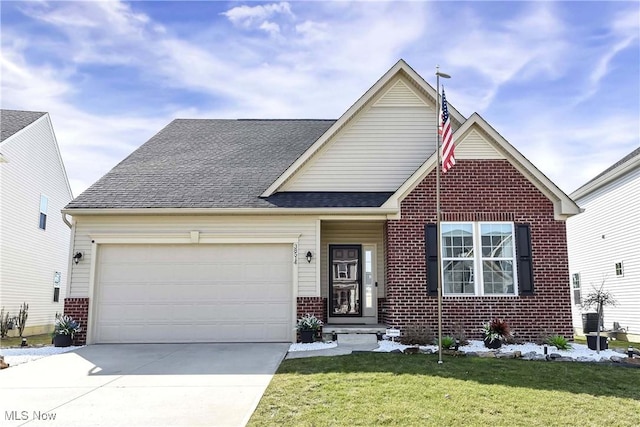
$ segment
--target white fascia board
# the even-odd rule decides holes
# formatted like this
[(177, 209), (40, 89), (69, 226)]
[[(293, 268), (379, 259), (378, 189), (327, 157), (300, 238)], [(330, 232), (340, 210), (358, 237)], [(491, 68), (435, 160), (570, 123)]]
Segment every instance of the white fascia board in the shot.
[(46, 119), (54, 144), (55, 151), (56, 151), (59, 163), (62, 169), (64, 179), (69, 196), (69, 200), (73, 200), (73, 195), (64, 163), (62, 158), (61, 153), (50, 117), (48, 112), (43, 116), (47, 118)]
[(578, 200), (584, 197), (615, 180), (640, 166), (640, 154), (630, 159), (626, 162), (618, 166), (604, 175), (595, 180), (591, 181), (574, 191), (570, 196), (574, 200)]
[[(548, 198), (553, 202), (556, 220), (565, 220), (571, 216), (581, 213), (581, 210), (576, 203), (541, 172), (524, 156), (487, 123), (479, 114), (475, 113), (453, 134), (454, 141), (458, 142), (462, 136), (474, 126), (476, 126), (490, 137), (487, 141), (493, 145), (498, 151), (503, 153), (510, 163), (526, 177)], [(437, 153), (434, 153), (381, 207), (386, 208), (399, 208), (401, 202), (424, 178), (437, 164)]]
[(569, 217), (581, 213), (579, 206), (565, 193), (558, 187), (545, 175), (512, 145), (505, 139), (478, 114), (474, 113), (469, 120), (469, 126), (476, 125), (483, 131), (490, 136), (489, 142), (494, 144), (495, 148), (502, 152), (516, 169), (520, 171), (539, 190), (554, 204), (555, 219), (560, 220), (565, 220)]
[[(265, 190), (261, 197), (269, 197), (274, 193), (290, 178), (317, 152), (332, 138), (354, 117), (372, 100), (385, 85), (395, 78), (397, 74), (402, 72), (410, 81), (413, 84), (436, 101), (436, 90), (430, 85), (403, 60), (401, 59), (389, 70), (368, 90), (310, 147)], [(461, 124), (467, 119), (456, 110), (453, 106), (449, 105), (449, 111), (451, 119)]]
[(365, 208), (135, 208), (129, 209), (123, 208), (115, 209), (103, 208), (95, 209), (87, 208), (63, 209), (62, 212), (73, 217), (83, 216), (136, 215), (162, 216), (201, 215), (329, 215), (333, 216), (338, 215), (347, 215), (351, 216), (372, 215), (378, 217), (397, 213), (397, 209), (388, 209), (382, 208), (369, 207)]

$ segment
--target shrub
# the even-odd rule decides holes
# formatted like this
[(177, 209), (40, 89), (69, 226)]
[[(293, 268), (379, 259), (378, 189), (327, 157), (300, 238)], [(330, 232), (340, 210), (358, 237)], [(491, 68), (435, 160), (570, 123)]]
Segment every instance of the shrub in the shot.
[(22, 337), (26, 324), (28, 317), (28, 312), (29, 306), (25, 301), (21, 306), (19, 310), (19, 313), (16, 319), (17, 323), (17, 327), (19, 332), (19, 336)]
[(458, 342), (460, 346), (463, 346), (469, 344), (466, 334), (465, 329), (462, 323), (456, 322), (453, 327), (454, 327), (454, 331), (453, 336)]
[(449, 349), (455, 346), (456, 342), (456, 340), (454, 337), (450, 336), (443, 336), (441, 340), (443, 349)]
[(297, 330), (318, 330), (324, 323), (313, 315), (307, 313), (307, 314), (300, 318), (297, 322)]
[(11, 321), (11, 319), (8, 311), (5, 311), (4, 306), (0, 311), (0, 338), (5, 338), (7, 335), (9, 328), (10, 330), (9, 325)]
[(53, 335), (70, 335), (72, 336), (76, 333), (80, 332), (81, 330), (80, 324), (71, 317), (69, 316), (56, 314), (56, 318), (55, 323)]
[(400, 338), (400, 343), (404, 345), (431, 345), (433, 342), (435, 337), (430, 327), (426, 325), (422, 324), (410, 324), (404, 329), (403, 334)]
[(505, 341), (511, 337), (510, 329), (507, 322), (499, 318), (495, 318), (488, 323), (483, 326), (483, 330), (484, 338), (492, 342), (496, 340)]
[(571, 349), (571, 345), (568, 341), (567, 339), (562, 336), (558, 335), (553, 335), (549, 337), (548, 337), (546, 341), (546, 343), (552, 346), (554, 346), (560, 350), (567, 350)]

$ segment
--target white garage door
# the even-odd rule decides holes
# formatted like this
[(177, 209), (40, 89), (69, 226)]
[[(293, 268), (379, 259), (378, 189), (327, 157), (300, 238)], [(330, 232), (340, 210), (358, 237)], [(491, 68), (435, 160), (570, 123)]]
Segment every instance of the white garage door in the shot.
[(290, 341), (292, 328), (292, 265), (291, 244), (263, 244), (239, 245), (101, 245), (99, 249), (95, 295), (95, 343), (213, 342), (267, 342)]

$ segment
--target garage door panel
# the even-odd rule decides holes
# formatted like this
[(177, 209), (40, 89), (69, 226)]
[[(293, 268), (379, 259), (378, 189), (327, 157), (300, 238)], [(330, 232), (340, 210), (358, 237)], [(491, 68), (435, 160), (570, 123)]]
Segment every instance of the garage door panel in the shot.
[(293, 303), (291, 245), (105, 245), (100, 247), (98, 271), (96, 313), (96, 342), (200, 342), (287, 341), (291, 340)]

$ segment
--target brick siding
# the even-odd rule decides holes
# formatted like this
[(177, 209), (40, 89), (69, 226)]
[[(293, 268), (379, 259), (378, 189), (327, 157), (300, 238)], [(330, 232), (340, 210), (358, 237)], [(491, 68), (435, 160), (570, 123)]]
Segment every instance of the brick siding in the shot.
[[(462, 325), (468, 338), (481, 339), (481, 326), (495, 316), (507, 320), (517, 338), (529, 341), (537, 339), (543, 333), (557, 333), (571, 339), (573, 335), (565, 222), (554, 220), (554, 205), (530, 182), (506, 160), (459, 160), (451, 170), (441, 177), (441, 205), (442, 219), (446, 221), (510, 221), (530, 224), (534, 277), (534, 295), (505, 297), (443, 297), (443, 333), (452, 334), (456, 325)], [(424, 230), (427, 223), (436, 223), (435, 174), (431, 172), (401, 203), (401, 219), (387, 221), (386, 250), (387, 256), (386, 293), (381, 320), (391, 326), (402, 328), (414, 324), (426, 325), (437, 331), (437, 297), (427, 295)]]
[(297, 297), (297, 319), (307, 314), (310, 314), (315, 316), (319, 319), (326, 323), (326, 314), (327, 310), (326, 309), (327, 299), (322, 297)]
[(73, 345), (85, 345), (87, 337), (88, 314), (89, 308), (89, 298), (65, 298), (64, 303), (64, 314), (72, 317), (74, 320), (79, 321), (82, 329), (79, 333), (75, 334)]

